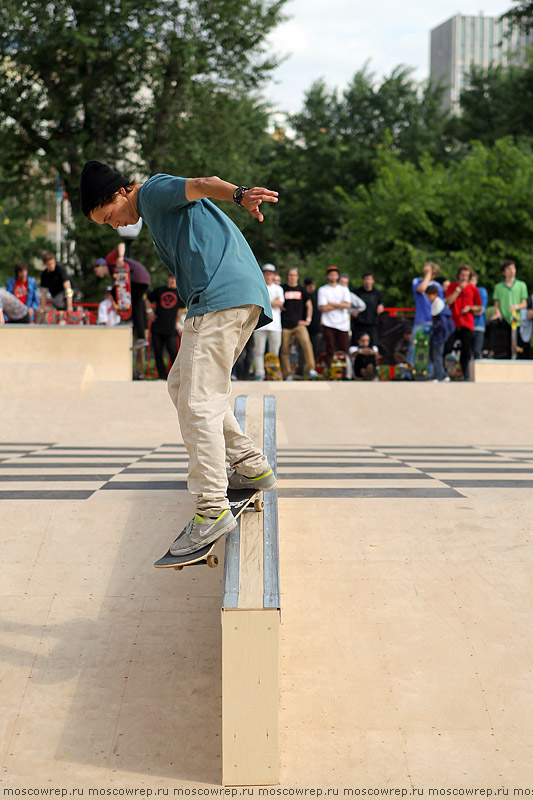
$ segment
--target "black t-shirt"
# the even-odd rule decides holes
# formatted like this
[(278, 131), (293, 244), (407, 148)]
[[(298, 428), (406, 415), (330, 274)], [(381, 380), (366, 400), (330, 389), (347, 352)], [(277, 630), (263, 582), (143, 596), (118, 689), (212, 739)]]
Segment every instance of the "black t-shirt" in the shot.
[(322, 313), (318, 307), (318, 291), (316, 289), (311, 293), (305, 292), (304, 295), (306, 300), (311, 300), (313, 312), (312, 313), (312, 321), (308, 327), (308, 331), (310, 335), (321, 331), (321, 317)]
[(358, 326), (367, 325), (372, 326), (377, 325), (378, 320), (377, 307), (383, 302), (382, 297), (382, 293), (374, 287), (368, 291), (362, 286), (355, 289), (354, 293), (363, 301), (366, 303), (366, 309), (358, 314), (358, 316), (355, 320), (355, 322)]
[(46, 269), (41, 273), (41, 287), (47, 288), (50, 292), (51, 296), (54, 297), (64, 291), (64, 282), (68, 280), (71, 284), (71, 288), (73, 286), (72, 282), (66, 271), (65, 267), (61, 263), (56, 263), (54, 271), (50, 271)]
[(176, 320), (179, 309), (185, 307), (178, 293), (177, 289), (164, 286), (160, 286), (151, 291), (148, 295), (149, 300), (156, 303), (155, 313), (156, 318), (152, 324), (151, 330), (157, 333), (169, 335), (176, 332)]
[(284, 297), (284, 305), (281, 316), (281, 320), (282, 328), (287, 329), (291, 329), (297, 327), (301, 319), (306, 319), (306, 302), (308, 298), (307, 293), (303, 287), (299, 285), (295, 287), (291, 287), (287, 284), (283, 284)]

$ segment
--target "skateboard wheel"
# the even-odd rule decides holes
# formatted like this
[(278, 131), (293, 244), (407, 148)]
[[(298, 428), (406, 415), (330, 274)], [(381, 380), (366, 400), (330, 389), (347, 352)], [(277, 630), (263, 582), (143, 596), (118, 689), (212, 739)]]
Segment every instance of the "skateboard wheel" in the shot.
[(177, 566), (173, 566), (173, 569), (177, 571), (181, 571), (183, 568), (183, 566), (181, 565), (175, 565)]
[(264, 502), (263, 498), (257, 498), (254, 502), (254, 507), (255, 511), (260, 512), (264, 510)]
[(217, 566), (218, 564), (218, 556), (214, 554), (208, 556), (206, 560), (207, 562), (208, 567), (213, 568)]

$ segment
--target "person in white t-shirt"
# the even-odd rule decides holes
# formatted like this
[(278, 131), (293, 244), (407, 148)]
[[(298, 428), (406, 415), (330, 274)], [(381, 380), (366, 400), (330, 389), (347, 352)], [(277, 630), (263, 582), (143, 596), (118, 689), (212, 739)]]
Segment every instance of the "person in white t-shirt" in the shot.
[(100, 302), (98, 307), (97, 324), (109, 326), (115, 326), (120, 324), (121, 318), (118, 313), (118, 306), (113, 296), (113, 287), (107, 286), (104, 292), (104, 299)]
[(350, 314), (351, 300), (349, 288), (339, 285), (339, 269), (335, 266), (329, 266), (326, 273), (327, 284), (318, 289), (318, 306), (322, 314), (321, 319), (322, 329), (324, 334), (328, 358), (331, 358), (335, 351), (343, 351), (348, 354), (350, 343)]
[(253, 342), (255, 366), (255, 380), (264, 380), (265, 372), (264, 356), (266, 352), (279, 356), (282, 337), (281, 312), (284, 301), (284, 293), (282, 287), (275, 283), (276, 269), (273, 264), (268, 263), (262, 266), (263, 274), (270, 298), (272, 309), (273, 321), (253, 333)]

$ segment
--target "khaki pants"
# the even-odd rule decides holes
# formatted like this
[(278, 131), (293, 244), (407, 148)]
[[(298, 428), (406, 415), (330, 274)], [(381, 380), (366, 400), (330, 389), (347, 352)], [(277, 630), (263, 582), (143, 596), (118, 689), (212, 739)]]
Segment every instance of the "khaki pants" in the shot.
[(289, 352), (289, 345), (291, 336), (295, 337), (301, 345), (304, 353), (305, 368), (306, 372), (315, 369), (315, 361), (312, 347), (307, 328), (305, 325), (299, 325), (291, 329), (283, 329), (282, 334), (282, 341), (280, 353), (280, 358), (283, 377), (286, 378), (291, 372)]
[(242, 431), (233, 414), (229, 402), (231, 391), (231, 370), (254, 329), (260, 314), (259, 306), (248, 305), (208, 313), (187, 319), (183, 331), (179, 353), (168, 376), (168, 391), (177, 410), (182, 436), (189, 455), (188, 487), (190, 492), (196, 495), (196, 511), (203, 516), (215, 517), (228, 507), (226, 466), (237, 467), (241, 474), (252, 477), (269, 469), (265, 456)]

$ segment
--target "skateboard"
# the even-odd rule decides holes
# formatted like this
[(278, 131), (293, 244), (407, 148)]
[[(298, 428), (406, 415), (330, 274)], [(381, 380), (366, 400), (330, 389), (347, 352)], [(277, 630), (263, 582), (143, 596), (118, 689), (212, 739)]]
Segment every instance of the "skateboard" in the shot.
[(346, 377), (347, 363), (347, 359), (345, 351), (337, 351), (333, 354), (329, 370), (329, 380), (342, 380)]
[(520, 346), (518, 336), (518, 329), (521, 325), (522, 321), (520, 311), (512, 311), (511, 326), (511, 359), (516, 360), (519, 353), (523, 352), (523, 348)]
[[(182, 570), (184, 566), (206, 564), (214, 569), (218, 564), (218, 556), (212, 552), (221, 537), (211, 543), (191, 553), (180, 556), (173, 556), (168, 549), (166, 554), (154, 563), (155, 568), (172, 568), (176, 570)], [(233, 515), (237, 520), (246, 510), (259, 512), (263, 511), (264, 503), (261, 491), (249, 489), (240, 489), (236, 490), (228, 489), (228, 498)]]
[(279, 381), (283, 380), (280, 363), (279, 357), (272, 353), (266, 353), (264, 359), (267, 380)]
[(414, 374), (415, 380), (426, 380), (428, 375), (429, 353), (429, 347), (430, 341), (429, 336), (429, 332), (423, 329), (421, 329), (416, 332), (414, 342)]
[(123, 320), (129, 319), (131, 315), (131, 285), (129, 265), (125, 261), (123, 266), (115, 266), (113, 276), (116, 293), (116, 300), (118, 307), (118, 313)]

